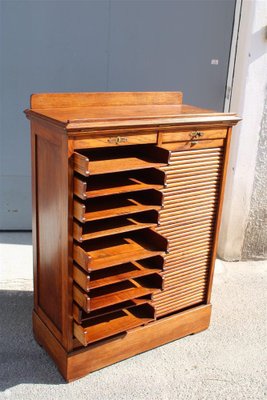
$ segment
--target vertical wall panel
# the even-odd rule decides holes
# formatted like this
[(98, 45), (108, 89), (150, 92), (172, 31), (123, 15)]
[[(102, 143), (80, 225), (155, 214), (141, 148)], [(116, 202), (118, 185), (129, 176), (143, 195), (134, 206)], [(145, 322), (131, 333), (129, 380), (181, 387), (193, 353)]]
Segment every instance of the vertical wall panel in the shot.
[[(30, 145), (27, 122), (22, 111), (29, 103), (29, 97), (32, 92), (72, 91), (183, 90), (185, 95), (185, 102), (221, 110), (223, 105), (235, 3), (235, 0), (197, 1), (163, 0), (139, 1), (134, 0), (124, 1), (113, 0), (89, 1), (51, 1), (47, 0), (33, 1), (1, 1), (1, 96), (1, 169), (0, 229), (31, 229), (30, 154)], [(218, 65), (211, 65), (212, 58), (220, 61)]]
[(18, 1), (1, 1), (2, 12), (1, 31), (1, 62), (2, 66), (1, 83), (1, 108), (3, 117), (1, 123), (0, 169), (1, 173), (0, 180), (1, 193), (0, 208), (0, 229), (31, 229), (30, 142), (29, 125), (22, 111), (29, 105), (29, 97), (33, 92), (88, 91), (106, 91), (108, 28), (108, 1)]

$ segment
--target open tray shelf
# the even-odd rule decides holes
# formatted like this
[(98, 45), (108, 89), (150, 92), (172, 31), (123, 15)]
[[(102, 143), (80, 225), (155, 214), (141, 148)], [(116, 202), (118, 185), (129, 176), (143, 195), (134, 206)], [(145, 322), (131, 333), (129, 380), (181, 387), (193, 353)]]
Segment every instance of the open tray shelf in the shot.
[(159, 216), (157, 211), (151, 210), (153, 211), (148, 211), (134, 214), (130, 216), (126, 215), (102, 220), (98, 220), (90, 222), (84, 224), (74, 221), (73, 228), (73, 235), (75, 240), (82, 242), (91, 239), (99, 238), (104, 236), (117, 234), (146, 228), (151, 227), (156, 227), (158, 224), (158, 220)]
[(161, 192), (154, 190), (141, 191), (143, 192), (107, 196), (101, 197), (94, 199), (89, 199), (84, 202), (74, 200), (74, 217), (82, 223), (97, 220), (121, 216), (127, 214), (132, 214), (144, 211), (153, 210), (160, 210), (162, 207), (163, 196)]
[(84, 345), (112, 336), (149, 322), (155, 318), (155, 310), (151, 303), (152, 295), (163, 290), (163, 279), (162, 272), (164, 264), (163, 255), (168, 251), (168, 241), (152, 229), (158, 226), (159, 212), (163, 205), (163, 195), (161, 191), (165, 186), (166, 174), (156, 167), (168, 165), (170, 151), (153, 146), (138, 145), (125, 148), (90, 149), (78, 151), (74, 155), (74, 217), (73, 234), (75, 241), (73, 251), (73, 300), (74, 336)]
[(134, 261), (130, 263), (122, 264), (107, 269), (103, 269), (98, 271), (92, 272), (90, 275), (76, 265), (73, 266), (73, 279), (85, 292), (89, 292), (90, 290), (109, 285), (122, 282), (129, 279), (134, 278), (160, 273), (163, 269), (164, 260), (162, 256), (158, 256), (147, 259), (138, 261)]
[(87, 321), (91, 320), (93, 318), (109, 314), (119, 310), (127, 308), (127, 309), (138, 305), (145, 304), (151, 304), (151, 295), (147, 295), (139, 298), (133, 299), (117, 304), (107, 307), (96, 310), (89, 313), (87, 313), (75, 303), (73, 303), (73, 317), (76, 322), (81, 325), (82, 324)]
[(135, 307), (122, 309), (113, 313), (100, 317), (95, 318), (88, 321), (82, 325), (80, 325), (74, 322), (74, 335), (84, 346), (97, 341), (126, 331), (135, 327), (149, 323), (155, 319), (155, 315), (154, 308), (149, 304), (144, 304)]
[(105, 148), (79, 150), (74, 153), (74, 170), (82, 175), (86, 176), (100, 174), (112, 173), (120, 171), (127, 171), (155, 167), (160, 167), (168, 164), (170, 154), (168, 150), (163, 149), (156, 146), (144, 145), (140, 145), (138, 146)]
[(98, 176), (89, 176), (87, 179), (78, 175), (74, 177), (74, 194), (83, 200), (88, 198), (92, 198), (100, 196), (104, 196), (143, 190), (148, 189), (162, 189), (165, 184), (165, 178), (166, 176), (164, 172), (153, 168), (135, 171), (118, 172), (111, 175), (109, 174), (105, 174)]
[(137, 232), (125, 234), (110, 236), (98, 239), (94, 239), (79, 245), (74, 244), (73, 255), (74, 261), (88, 272), (95, 271), (124, 263), (138, 260), (158, 255), (163, 255), (168, 249), (168, 241), (163, 237), (151, 229), (144, 229)]
[(91, 290), (89, 293), (84, 292), (79, 286), (75, 285), (73, 287), (73, 299), (85, 312), (89, 312), (117, 304), (129, 300), (151, 294), (156, 291), (162, 289), (162, 277), (157, 274), (147, 276), (134, 279), (130, 279), (126, 281)]

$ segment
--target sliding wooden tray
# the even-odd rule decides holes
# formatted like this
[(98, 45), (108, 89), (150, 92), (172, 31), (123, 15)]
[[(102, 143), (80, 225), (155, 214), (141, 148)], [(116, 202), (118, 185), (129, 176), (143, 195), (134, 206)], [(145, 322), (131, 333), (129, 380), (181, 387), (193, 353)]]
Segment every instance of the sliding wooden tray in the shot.
[(77, 174), (74, 178), (74, 194), (83, 200), (88, 198), (92, 198), (102, 196), (139, 191), (146, 189), (160, 189), (164, 188), (166, 176), (164, 172), (153, 168), (134, 171), (118, 172), (111, 175), (109, 174), (97, 175), (90, 176), (87, 178)]
[(82, 175), (86, 176), (98, 174), (114, 173), (120, 171), (126, 171), (142, 169), (154, 167), (160, 167), (168, 164), (169, 156), (169, 151), (156, 146), (133, 146), (125, 148), (118, 147), (103, 149), (104, 148), (97, 149), (79, 150), (74, 153), (74, 170)]
[(89, 313), (85, 312), (83, 309), (74, 302), (73, 305), (73, 317), (76, 323), (80, 325), (84, 323), (85, 322), (89, 321), (93, 318), (102, 316), (107, 315), (116, 311), (121, 311), (119, 310), (131, 308), (135, 306), (146, 304), (152, 304), (151, 297), (151, 295), (147, 295), (142, 297), (133, 299), (120, 303), (93, 311)]
[(73, 256), (74, 260), (84, 269), (89, 272), (110, 267), (127, 262), (130, 262), (146, 258), (157, 255), (162, 255), (168, 250), (168, 241), (160, 235), (150, 229), (145, 229), (136, 233), (116, 235), (99, 239), (95, 239), (80, 245), (74, 245)]
[(89, 199), (83, 202), (74, 199), (74, 217), (81, 222), (91, 221), (132, 214), (150, 210), (159, 210), (162, 208), (163, 196), (161, 192), (154, 190), (148, 190), (140, 192), (125, 194), (106, 196), (93, 199)]
[(87, 273), (77, 265), (73, 265), (73, 279), (84, 291), (88, 292), (93, 289), (116, 283), (119, 283), (132, 278), (135, 278), (162, 272), (164, 263), (164, 259), (160, 256), (156, 256), (147, 259), (136, 261), (131, 262), (104, 269), (90, 273), (90, 275)]
[(150, 211), (146, 211), (141, 213), (137, 213), (132, 215), (128, 215), (92, 221), (93, 222), (81, 223), (74, 220), (73, 229), (73, 233), (74, 239), (80, 242), (105, 236), (115, 235), (115, 234), (139, 230), (141, 229), (158, 226), (159, 215), (157, 211), (152, 210)]
[(149, 304), (145, 304), (139, 306), (123, 309), (107, 315), (90, 320), (83, 325), (74, 324), (74, 335), (85, 347), (89, 344), (114, 335), (120, 333), (125, 332), (138, 326), (147, 324), (155, 319), (155, 315), (154, 308)]
[(119, 283), (109, 285), (95, 289), (92, 289), (89, 293), (85, 292), (77, 285), (73, 285), (73, 296), (74, 300), (85, 312), (89, 312), (116, 304), (118, 304), (128, 300), (151, 294), (157, 290), (162, 289), (162, 277), (158, 274), (127, 280)]

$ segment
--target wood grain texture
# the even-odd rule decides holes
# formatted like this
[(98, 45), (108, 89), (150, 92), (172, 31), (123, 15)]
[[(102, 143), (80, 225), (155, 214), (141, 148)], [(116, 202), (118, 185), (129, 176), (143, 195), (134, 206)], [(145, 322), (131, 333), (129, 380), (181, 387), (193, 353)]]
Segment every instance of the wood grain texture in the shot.
[(103, 147), (126, 146), (140, 144), (157, 144), (157, 133), (156, 131), (153, 133), (149, 133), (129, 134), (125, 135), (122, 131), (121, 135), (117, 132), (113, 134), (98, 135), (97, 137), (84, 140), (85, 139), (76, 139), (74, 144), (76, 149), (91, 148)]
[(181, 130), (183, 129), (166, 131), (160, 131), (162, 134), (162, 142), (165, 143), (177, 141), (177, 139), (180, 141), (190, 141), (194, 140), (198, 141), (199, 140), (214, 139), (225, 138), (227, 134), (227, 128), (223, 128), (225, 129), (197, 129)]
[[(32, 142), (32, 164), (33, 170), (32, 181), (33, 203), (33, 235), (34, 257), (35, 309), (57, 338), (67, 350), (72, 350), (72, 325), (71, 321), (72, 301), (72, 289), (69, 272), (71, 264), (69, 257), (69, 248), (68, 227), (72, 227), (70, 209), (72, 194), (70, 195), (69, 185), (72, 181), (72, 176), (69, 182), (68, 153), (68, 142), (63, 130), (55, 127), (51, 128), (41, 121), (33, 121), (31, 126)], [(49, 291), (50, 296), (46, 296)]]
[(155, 313), (153, 307), (149, 304), (144, 304), (138, 306), (120, 310), (110, 314), (107, 316), (98, 317), (98, 319), (89, 321), (85, 326), (77, 325), (79, 324), (74, 323), (74, 334), (85, 347), (90, 344), (117, 334), (121, 332), (124, 332), (142, 325), (142, 326), (154, 320)]
[(75, 302), (82, 307), (83, 310), (88, 313), (92, 311), (111, 306), (129, 300), (148, 295), (162, 288), (162, 281), (161, 276), (157, 275), (152, 280), (152, 276), (138, 277), (134, 279), (132, 278), (116, 283), (108, 285), (104, 287), (93, 289), (89, 292), (84, 292), (78, 285), (74, 285), (73, 290), (73, 297)]
[[(39, 244), (39, 263), (38, 267), (39, 277), (39, 296), (38, 294), (39, 305), (58, 328), (60, 331), (62, 328), (62, 309), (58, 300), (62, 298), (62, 280), (60, 268), (61, 264), (61, 244), (59, 240), (61, 229), (61, 203), (57, 200), (60, 196), (61, 190), (61, 170), (57, 167), (60, 163), (60, 151), (57, 145), (48, 141), (41, 136), (37, 136), (36, 157), (37, 155), (37, 178), (40, 183), (38, 189), (38, 220), (39, 230), (38, 234)], [(47, 214), (48, 208), (51, 217), (49, 218)], [(49, 290), (50, 295), (46, 296)], [(49, 164), (51, 168), (47, 168)]]
[(123, 173), (105, 174), (98, 176), (93, 176), (86, 178), (78, 176), (74, 176), (74, 194), (83, 200), (89, 198), (93, 198), (101, 196), (108, 196), (113, 194), (117, 194), (133, 192), (149, 189), (154, 189), (158, 190), (163, 188), (165, 184), (165, 173), (155, 168), (150, 168), (145, 170), (144, 169), (136, 171), (127, 171)]
[[(73, 303), (73, 313), (74, 321), (81, 325), (90, 321), (94, 320), (99, 317), (106, 316), (110, 314), (123, 309), (127, 309), (131, 308), (135, 306), (146, 304), (152, 304), (151, 296), (144, 296), (142, 297), (133, 299), (120, 303), (107, 307), (102, 308), (98, 310), (88, 313), (84, 312), (76, 303)], [(81, 343), (76, 338), (75, 347), (77, 348), (81, 347)]]
[[(72, 326), (69, 318), (71, 311), (71, 303), (69, 287), (68, 254), (68, 206), (69, 202), (68, 193), (68, 165), (67, 140), (63, 131), (56, 128), (51, 129), (41, 122), (33, 121), (31, 126), (32, 138), (32, 167), (33, 171), (32, 180), (33, 204), (33, 228), (34, 262), (35, 300), (35, 310), (43, 319), (57, 338), (61, 340), (66, 349), (72, 349)], [(48, 164), (52, 168), (47, 168)], [(46, 296), (49, 291), (50, 296)]]
[(216, 219), (215, 228), (213, 247), (212, 251), (211, 264), (209, 274), (207, 292), (207, 296), (206, 301), (210, 303), (211, 296), (211, 292), (213, 279), (217, 249), (219, 233), (221, 217), (223, 204), (224, 193), (226, 181), (228, 163), (229, 157), (230, 147), (232, 132), (232, 128), (228, 129), (227, 139), (225, 143), (224, 151), (223, 170), (221, 175), (220, 190), (219, 200)]
[(190, 124), (217, 123), (222, 121), (222, 125), (235, 125), (239, 120), (235, 115), (218, 113), (186, 106), (165, 106), (167, 105), (159, 106), (155, 105), (153, 106), (117, 106), (106, 108), (101, 107), (79, 108), (70, 108), (34, 110), (25, 110), (26, 114), (32, 118), (39, 118), (51, 123), (64, 127), (70, 132), (77, 130), (81, 131), (85, 129), (101, 129), (103, 130), (112, 128), (156, 126), (167, 126), (179, 124)]
[(35, 124), (31, 120), (31, 170), (32, 180), (31, 184), (32, 194), (32, 234), (33, 256), (33, 276), (34, 298), (34, 308), (37, 312), (38, 306), (38, 222), (37, 218), (38, 212), (37, 196), (38, 186), (37, 174), (36, 145), (36, 141)]
[(33, 311), (32, 318), (33, 332), (35, 340), (45, 349), (56, 364), (59, 371), (66, 380), (67, 374), (68, 354), (66, 350), (53, 334), (35, 311)]
[(163, 254), (167, 251), (168, 243), (165, 239), (151, 229), (147, 229), (145, 232), (131, 233), (119, 235), (115, 237), (112, 236), (104, 239), (95, 239), (82, 245), (74, 245), (73, 256), (74, 260), (84, 269), (89, 272), (111, 267), (126, 262), (130, 262), (143, 259), (154, 256)]
[(210, 322), (211, 306), (207, 305), (198, 307), (146, 325), (129, 331), (126, 335), (122, 335), (114, 339), (108, 339), (103, 342), (93, 344), (85, 349), (77, 350), (68, 354), (59, 343), (44, 324), (34, 312), (33, 316), (33, 327), (36, 339), (46, 350), (54, 360), (60, 372), (66, 381), (69, 382), (80, 378), (89, 373), (140, 353), (188, 335), (202, 331), (208, 328)]
[(135, 261), (131, 263), (121, 264), (109, 269), (108, 271), (104, 270), (89, 274), (87, 274), (81, 269), (76, 265), (73, 266), (73, 279), (85, 292), (89, 292), (90, 290), (109, 285), (122, 282), (127, 280), (144, 276), (153, 275), (156, 273), (160, 273), (162, 270), (155, 260), (151, 259), (145, 260)]
[[(77, 379), (82, 376), (88, 373), (137, 354), (190, 334), (198, 332), (207, 329), (209, 325), (211, 308), (209, 305), (201, 307), (178, 314), (130, 331), (116, 340), (111, 340), (99, 345), (95, 344), (90, 347), (85, 351), (79, 351), (69, 358), (68, 372), (69, 380)], [(101, 358), (99, 356), (101, 351)]]
[(155, 227), (158, 225), (158, 213), (153, 209), (152, 211), (137, 213), (133, 215), (121, 215), (117, 217), (92, 221), (87, 223), (79, 223), (74, 220), (73, 227), (73, 238), (79, 242), (82, 242), (88, 240), (117, 234), (127, 232), (134, 231), (146, 228)]
[(104, 150), (100, 149), (92, 149), (82, 150), (74, 153), (74, 170), (80, 174), (86, 176), (90, 175), (109, 174), (123, 171), (142, 170), (148, 168), (157, 168), (165, 165), (168, 163), (169, 155), (169, 151), (155, 146), (149, 146), (141, 146), (127, 147), (127, 149), (117, 147), (113, 148), (109, 148)]
[(31, 110), (24, 110), (28, 118), (40, 118), (50, 122), (67, 128), (70, 132), (76, 130), (101, 128), (106, 129), (113, 127), (129, 127), (133, 126), (137, 127), (144, 126), (180, 124), (191, 124), (195, 123), (202, 124), (212, 123), (232, 125), (236, 124), (240, 119), (234, 114), (229, 114), (221, 113), (186, 105), (182, 105), (182, 96), (181, 92), (141, 93), (84, 93), (34, 94), (31, 98)]
[(145, 212), (143, 211), (160, 210), (162, 207), (162, 194), (158, 191), (147, 191), (140, 193), (133, 193), (117, 196), (101, 197), (96, 200), (90, 201), (89, 199), (86, 203), (74, 200), (74, 217), (81, 222), (99, 221), (104, 219), (117, 217), (125, 215), (129, 216), (136, 213)]
[(123, 105), (127, 106), (134, 105), (151, 105), (182, 104), (182, 92), (176, 92), (104, 92), (90, 93), (86, 92), (74, 93), (48, 93), (32, 94), (30, 101), (30, 105), (32, 109), (67, 108), (77, 107), (78, 108), (82, 107), (103, 106), (118, 106)]
[(208, 148), (215, 148), (222, 147), (224, 144), (224, 139), (201, 140), (191, 141), (193, 140), (183, 141), (178, 141), (179, 137), (177, 137), (176, 141), (175, 141), (168, 143), (163, 143), (162, 147), (166, 149), (171, 151), (188, 150), (196, 150)]

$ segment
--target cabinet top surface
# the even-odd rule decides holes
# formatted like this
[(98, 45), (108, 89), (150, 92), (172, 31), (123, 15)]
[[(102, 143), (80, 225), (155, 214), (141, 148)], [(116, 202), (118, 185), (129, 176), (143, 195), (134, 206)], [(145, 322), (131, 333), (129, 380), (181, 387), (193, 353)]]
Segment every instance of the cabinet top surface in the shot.
[(240, 119), (233, 113), (223, 113), (187, 105), (182, 104), (182, 92), (127, 92), (117, 93), (73, 93), (51, 94), (36, 94), (31, 96), (31, 108), (24, 111), (29, 119), (36, 118), (46, 120), (70, 130), (92, 128), (118, 127), (135, 126), (153, 126), (194, 123), (207, 123), (215, 122), (229, 123), (230, 126), (237, 123)]

